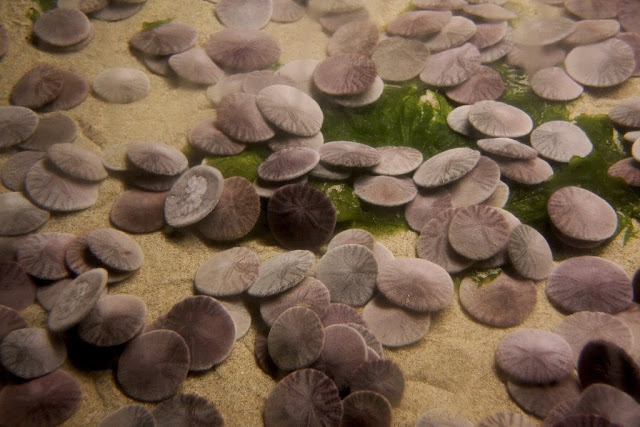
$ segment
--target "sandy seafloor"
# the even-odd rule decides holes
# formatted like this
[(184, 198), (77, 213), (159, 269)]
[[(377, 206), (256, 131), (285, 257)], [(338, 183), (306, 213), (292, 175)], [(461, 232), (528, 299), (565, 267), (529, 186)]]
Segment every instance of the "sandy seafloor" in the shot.
[[(25, 15), (33, 3), (29, 0), (0, 0), (0, 21), (7, 26), (11, 41), (10, 51), (0, 62), (0, 105), (7, 105), (11, 88), (19, 77), (39, 62), (46, 62), (81, 74), (90, 81), (102, 70), (109, 67), (132, 67), (146, 71), (151, 81), (150, 96), (132, 104), (109, 104), (91, 96), (80, 106), (67, 113), (78, 122), (80, 130), (77, 142), (98, 149), (121, 142), (154, 141), (184, 148), (188, 130), (198, 122), (215, 114), (203, 87), (195, 87), (152, 74), (130, 53), (127, 41), (141, 26), (142, 22), (170, 18), (195, 26), (199, 32), (198, 43), (203, 44), (212, 33), (223, 28), (214, 15), (214, 4), (201, 0), (149, 0), (140, 13), (125, 21), (114, 23), (94, 21), (95, 38), (87, 48), (75, 53), (53, 54), (37, 50), (29, 41), (31, 22)], [(457, 296), (448, 308), (432, 317), (432, 327), (426, 338), (416, 345), (386, 352), (386, 356), (400, 364), (407, 380), (402, 404), (393, 411), (393, 425), (410, 426), (425, 411), (436, 408), (465, 417), (474, 423), (497, 411), (521, 411), (508, 397), (505, 385), (495, 372), (493, 357), (500, 340), (514, 330), (485, 327), (473, 321), (462, 311)], [(133, 236), (143, 249), (146, 259), (140, 271), (128, 280), (110, 287), (109, 292), (133, 294), (143, 298), (148, 308), (148, 322), (167, 312), (173, 304), (193, 294), (193, 277), (199, 265), (218, 251), (229, 246), (207, 244), (186, 230), (170, 235), (159, 232)], [(228, 426), (256, 426), (262, 424), (261, 414), (264, 402), (275, 382), (258, 368), (253, 357), (254, 327), (237, 342), (229, 358), (214, 369), (202, 374), (189, 375), (180, 391), (198, 394), (211, 400), (220, 409)], [(133, 402), (117, 388), (112, 370), (87, 372), (76, 369), (67, 361), (63, 367), (79, 381), (85, 398), (77, 413), (64, 424), (70, 426), (96, 425), (107, 413)], [(264, 30), (280, 39), (282, 46), (281, 63), (304, 58), (324, 59), (328, 37), (317, 22), (307, 17), (294, 24), (270, 23)], [(72, 214), (55, 215), (39, 231), (57, 231), (78, 234), (93, 229), (110, 226), (109, 211), (116, 198), (125, 188), (121, 180), (111, 177), (101, 185), (98, 201), (92, 208)], [(605, 113), (620, 99), (640, 94), (638, 78), (613, 89), (600, 91), (594, 97), (584, 96), (572, 106), (576, 112)], [(521, 327), (553, 330), (564, 317), (547, 303), (543, 281), (537, 285), (538, 302), (534, 311)], [(607, 246), (604, 256), (617, 262), (631, 275), (640, 265), (640, 238), (624, 246), (618, 238)], [(367, 6), (375, 23), (381, 26), (409, 6), (409, 0), (366, 0)], [(397, 256), (413, 256), (417, 234), (412, 231), (378, 237)], [(262, 261), (283, 251), (273, 240), (242, 243), (257, 253)], [(45, 326), (46, 312), (35, 303), (22, 312), (32, 326)], [(0, 154), (0, 165), (14, 152), (5, 151)], [(0, 185), (0, 192), (9, 191)]]

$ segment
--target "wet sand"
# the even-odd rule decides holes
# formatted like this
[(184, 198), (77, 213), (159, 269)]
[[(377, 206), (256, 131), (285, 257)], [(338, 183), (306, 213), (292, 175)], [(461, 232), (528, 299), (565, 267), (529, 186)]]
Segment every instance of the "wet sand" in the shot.
[[(213, 4), (202, 0), (149, 0), (140, 13), (125, 21), (114, 23), (93, 21), (96, 35), (88, 47), (77, 53), (53, 54), (39, 51), (28, 42), (32, 25), (26, 15), (33, 2), (29, 0), (8, 0), (0, 3), (0, 19), (7, 27), (12, 42), (9, 52), (0, 63), (0, 105), (6, 105), (11, 88), (17, 79), (37, 63), (44, 62), (79, 73), (90, 81), (104, 68), (119, 66), (143, 69), (152, 81), (149, 97), (132, 104), (108, 104), (90, 95), (84, 103), (68, 113), (80, 125), (78, 143), (100, 150), (110, 145), (122, 142), (155, 141), (181, 148), (185, 146), (187, 132), (198, 122), (215, 114), (203, 88), (189, 85), (152, 74), (129, 52), (127, 41), (140, 27), (142, 22), (170, 18), (195, 26), (199, 32), (198, 43), (203, 44), (212, 33), (223, 28), (215, 18)], [(456, 297), (449, 308), (433, 316), (431, 330), (424, 341), (411, 347), (386, 351), (386, 356), (400, 364), (405, 374), (406, 388), (402, 404), (393, 411), (394, 426), (411, 426), (424, 411), (439, 408), (477, 422), (494, 411), (522, 411), (508, 397), (505, 384), (496, 374), (493, 359), (495, 350), (502, 337), (514, 330), (485, 327), (471, 320), (462, 310)], [(123, 293), (141, 296), (148, 306), (148, 323), (168, 311), (172, 305), (193, 293), (193, 278), (199, 265), (215, 253), (228, 247), (205, 243), (189, 231), (166, 234), (161, 232), (133, 236), (145, 253), (145, 262), (140, 271), (128, 280), (110, 287), (110, 294)], [(253, 326), (248, 334), (238, 341), (229, 358), (214, 369), (202, 374), (190, 375), (180, 391), (207, 397), (219, 408), (229, 426), (261, 426), (261, 413), (264, 402), (275, 382), (258, 368), (253, 357), (255, 330)], [(63, 367), (78, 379), (86, 399), (78, 411), (65, 425), (72, 426), (96, 425), (106, 414), (126, 404), (135, 403), (117, 388), (112, 370), (89, 371), (79, 370), (67, 361)], [(317, 22), (307, 17), (294, 24), (269, 24), (265, 30), (280, 39), (282, 46), (281, 63), (304, 58), (324, 59), (328, 37)], [(111, 176), (101, 186), (98, 201), (91, 209), (71, 214), (55, 215), (39, 232), (56, 231), (78, 234), (92, 229), (109, 226), (109, 212), (115, 199), (125, 188), (120, 180)], [(640, 92), (637, 78), (612, 90), (601, 91), (595, 96), (585, 96), (573, 106), (575, 112), (606, 113), (617, 100)], [(544, 281), (537, 284), (538, 302), (534, 311), (522, 326), (553, 330), (564, 316), (550, 306), (544, 294)], [(636, 239), (623, 248), (619, 239), (608, 245), (603, 256), (618, 263), (631, 275), (640, 264), (640, 240)], [(367, 5), (375, 23), (381, 26), (409, 6), (409, 0), (369, 0)], [(398, 257), (413, 257), (417, 235), (413, 231), (377, 237)], [(257, 253), (262, 261), (282, 251), (272, 239), (242, 243)], [(32, 326), (45, 326), (47, 314), (35, 303), (22, 312)], [(0, 152), (0, 167), (13, 152)], [(9, 191), (0, 185), (0, 192)]]

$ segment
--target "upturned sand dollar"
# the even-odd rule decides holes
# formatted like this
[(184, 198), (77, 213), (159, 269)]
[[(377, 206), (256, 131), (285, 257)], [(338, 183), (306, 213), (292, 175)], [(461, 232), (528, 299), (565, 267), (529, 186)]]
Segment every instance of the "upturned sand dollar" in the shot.
[(53, 332), (61, 332), (67, 330), (81, 321), (91, 310), (101, 296), (105, 289), (107, 281), (107, 272), (103, 269), (95, 269), (79, 275), (71, 284), (63, 290), (49, 313), (48, 322), (48, 329)]
[(137, 101), (147, 96), (150, 88), (150, 83), (146, 74), (140, 70), (129, 68), (109, 68), (101, 72), (93, 81), (92, 86), (95, 93), (103, 99), (109, 102), (120, 103), (129, 103)]
[(538, 151), (543, 157), (560, 162), (569, 162), (572, 156), (585, 157), (591, 152), (593, 145), (584, 131), (572, 123), (564, 121), (551, 121), (545, 123), (534, 129), (530, 136), (530, 140), (532, 147)]
[(100, 261), (110, 268), (122, 271), (132, 272), (139, 269), (142, 265), (144, 259), (144, 255), (140, 246), (132, 237), (121, 231), (110, 228), (103, 228), (90, 231), (87, 235), (87, 245), (92, 254)]
[(208, 215), (215, 207), (222, 194), (223, 182), (223, 177), (219, 170), (210, 166), (200, 165), (187, 170), (173, 185), (165, 200), (164, 211), (167, 224), (173, 227), (183, 227), (194, 224)]
[(220, 252), (201, 264), (196, 273), (194, 281), (196, 290), (203, 294), (215, 297), (223, 297), (237, 295), (243, 292), (251, 286), (257, 278), (260, 264), (258, 257), (254, 252), (246, 248), (238, 247)]

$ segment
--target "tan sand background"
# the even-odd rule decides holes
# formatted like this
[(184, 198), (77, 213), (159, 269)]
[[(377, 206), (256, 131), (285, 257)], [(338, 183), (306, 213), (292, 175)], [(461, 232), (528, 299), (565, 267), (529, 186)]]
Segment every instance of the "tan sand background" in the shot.
[[(202, 88), (179, 83), (150, 73), (129, 51), (127, 41), (140, 27), (142, 22), (170, 18), (195, 26), (199, 32), (199, 44), (204, 43), (212, 33), (222, 29), (214, 14), (214, 4), (201, 0), (149, 0), (140, 13), (123, 22), (111, 23), (94, 21), (95, 39), (81, 52), (54, 55), (37, 50), (29, 41), (32, 25), (26, 14), (34, 2), (30, 0), (0, 0), (0, 20), (7, 27), (11, 41), (9, 53), (0, 62), (0, 105), (7, 105), (11, 88), (18, 78), (39, 62), (46, 62), (81, 74), (90, 81), (104, 68), (120, 66), (145, 70), (151, 81), (151, 92), (145, 99), (129, 105), (109, 104), (90, 96), (82, 105), (67, 113), (79, 123), (80, 131), (77, 142), (100, 150), (109, 145), (123, 142), (154, 141), (184, 148), (188, 129), (215, 113)], [(513, 329), (496, 329), (479, 325), (463, 313), (456, 298), (449, 308), (433, 316), (431, 330), (424, 341), (411, 347), (386, 351), (387, 357), (402, 365), (406, 380), (406, 390), (401, 404), (393, 413), (394, 426), (411, 426), (422, 412), (438, 407), (476, 422), (496, 411), (520, 411), (507, 395), (505, 385), (495, 373), (493, 355), (500, 340)], [(168, 311), (172, 305), (193, 293), (193, 277), (199, 265), (225, 246), (206, 244), (187, 231), (168, 235), (160, 232), (133, 236), (145, 252), (145, 264), (135, 276), (110, 288), (109, 293), (125, 293), (140, 296), (147, 304), (149, 322)], [(229, 358), (216, 368), (203, 374), (189, 376), (181, 390), (207, 397), (219, 408), (229, 426), (261, 426), (261, 412), (265, 400), (275, 383), (258, 368), (253, 357), (254, 327), (246, 336), (238, 341)], [(67, 362), (63, 367), (78, 379), (86, 399), (78, 411), (65, 425), (72, 426), (96, 425), (107, 413), (133, 401), (122, 394), (116, 386), (112, 371), (81, 372)], [(264, 29), (282, 42), (282, 63), (301, 58), (324, 58), (328, 38), (317, 23), (307, 17), (294, 24), (270, 24)], [(125, 188), (117, 178), (109, 178), (101, 185), (98, 203), (88, 210), (66, 215), (55, 215), (40, 231), (57, 231), (78, 234), (92, 229), (109, 226), (109, 212), (115, 199)], [(639, 94), (638, 78), (614, 89), (598, 92), (596, 98), (585, 96), (575, 104), (576, 112), (606, 113), (617, 99)], [(538, 305), (523, 326), (551, 330), (564, 318), (547, 303), (543, 282), (538, 283)], [(619, 240), (610, 243), (604, 256), (617, 262), (631, 274), (640, 266), (640, 240), (636, 239), (623, 248)], [(409, 6), (409, 0), (367, 0), (367, 6), (375, 23), (381, 26)], [(398, 257), (412, 257), (417, 236), (413, 231), (378, 237)], [(244, 243), (247, 247), (257, 252), (263, 261), (282, 251), (273, 240)], [(35, 303), (22, 312), (33, 326), (45, 326), (46, 313)], [(0, 167), (14, 151), (0, 153)], [(9, 191), (0, 185), (0, 192)]]

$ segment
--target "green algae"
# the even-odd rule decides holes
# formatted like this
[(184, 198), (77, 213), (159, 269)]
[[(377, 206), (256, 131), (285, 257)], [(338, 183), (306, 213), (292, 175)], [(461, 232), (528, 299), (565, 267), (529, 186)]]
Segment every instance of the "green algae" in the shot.
[(142, 29), (143, 31), (147, 31), (161, 26), (169, 23), (173, 21), (175, 18), (172, 17), (159, 20), (147, 22), (146, 21), (142, 23)]
[(35, 3), (34, 7), (30, 7), (26, 16), (33, 22), (37, 21), (40, 18), (41, 14), (54, 9), (57, 7), (57, 0), (32, 0), (33, 3)]
[(257, 171), (260, 164), (269, 156), (270, 152), (264, 147), (249, 149), (237, 155), (221, 157), (207, 157), (206, 162), (209, 166), (213, 166), (219, 170), (225, 178), (233, 176), (241, 176), (252, 182), (257, 178)]

